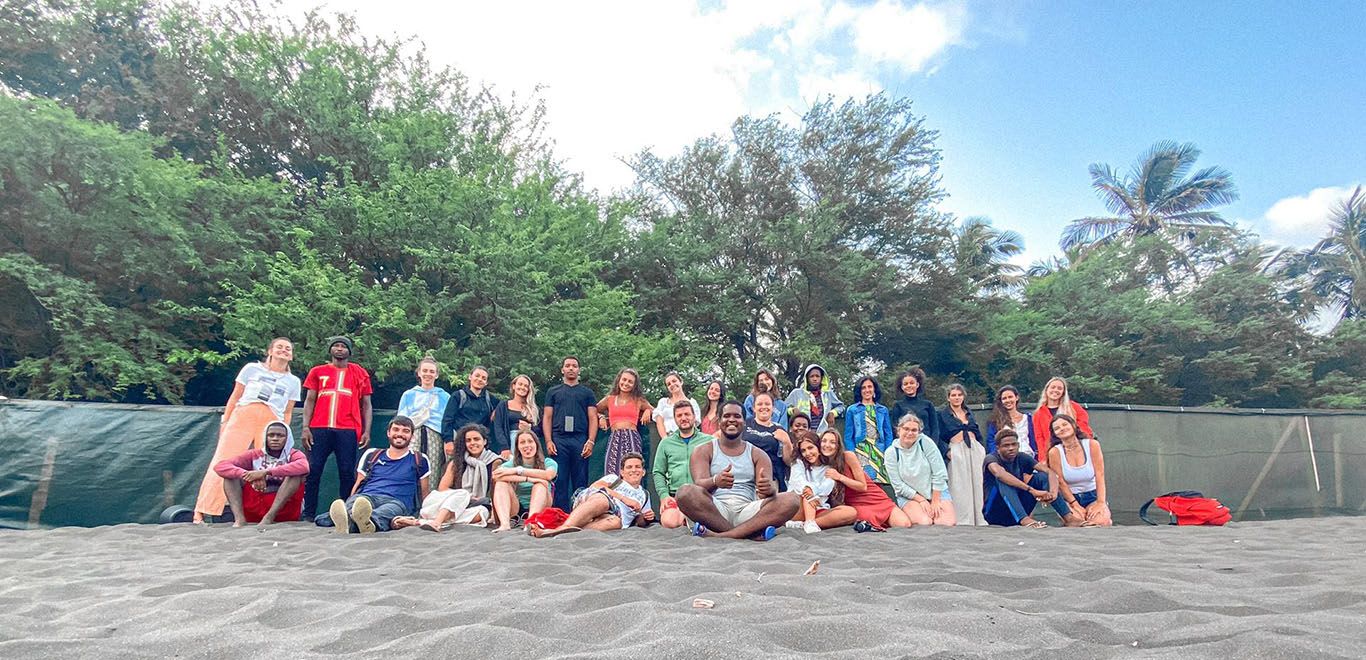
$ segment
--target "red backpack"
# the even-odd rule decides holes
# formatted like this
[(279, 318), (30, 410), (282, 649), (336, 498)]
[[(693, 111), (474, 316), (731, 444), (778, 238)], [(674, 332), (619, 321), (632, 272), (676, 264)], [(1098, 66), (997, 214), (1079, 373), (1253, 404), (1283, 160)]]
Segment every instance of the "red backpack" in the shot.
[(1139, 511), (1140, 519), (1151, 525), (1159, 525), (1147, 517), (1147, 509), (1154, 504), (1169, 513), (1172, 519), (1170, 525), (1209, 525), (1222, 526), (1231, 520), (1231, 510), (1216, 499), (1205, 497), (1202, 493), (1194, 491), (1176, 491), (1154, 498), (1143, 505)]

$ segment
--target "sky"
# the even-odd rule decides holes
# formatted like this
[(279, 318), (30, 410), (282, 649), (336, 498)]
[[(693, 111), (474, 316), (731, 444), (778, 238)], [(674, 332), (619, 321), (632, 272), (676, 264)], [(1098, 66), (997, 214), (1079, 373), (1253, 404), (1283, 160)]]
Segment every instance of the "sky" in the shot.
[(1241, 198), (1220, 210), (1224, 217), (1276, 244), (1307, 247), (1324, 234), (1332, 207), (1366, 179), (1366, 2), (1359, 0), (1200, 2), (1158, 0), (1153, 2), (997, 1), (696, 0), (432, 2), (405, 0), (283, 1), (280, 11), (295, 15), (315, 7), (354, 14), (366, 34), (417, 37), (434, 63), (449, 64), (502, 95), (539, 93), (548, 105), (548, 132), (560, 157), (592, 187), (607, 193), (630, 184), (633, 174), (620, 160), (645, 148), (667, 156), (705, 135), (724, 133), (738, 116), (778, 114), (791, 121), (825, 95), (861, 97), (879, 91), (910, 99), (938, 135), (945, 210), (959, 218), (982, 216), (1025, 237), (1021, 265), (1056, 254), (1062, 228), (1070, 219), (1106, 213), (1091, 186), (1087, 166), (1103, 162), (1123, 172), (1157, 141), (1193, 142), (1203, 151), (1198, 166), (1220, 166), (1231, 173)]

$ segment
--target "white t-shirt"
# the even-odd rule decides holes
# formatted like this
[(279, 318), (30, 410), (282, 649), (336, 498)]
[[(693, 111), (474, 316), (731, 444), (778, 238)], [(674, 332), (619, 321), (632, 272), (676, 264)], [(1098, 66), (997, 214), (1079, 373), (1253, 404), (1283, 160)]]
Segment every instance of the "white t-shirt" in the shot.
[[(656, 420), (663, 420), (666, 432), (666, 434), (674, 433), (678, 428), (674, 418), (674, 404), (668, 396), (660, 399), (654, 410), (653, 417)], [(693, 408), (695, 423), (701, 419), (701, 414), (699, 404), (694, 400), (690, 398), (688, 400)]]
[(282, 373), (271, 371), (258, 361), (244, 365), (235, 380), (245, 388), (238, 402), (239, 406), (260, 403), (268, 405), (274, 412), (277, 418), (282, 420), (288, 402), (301, 400), (301, 383), (299, 378), (291, 373)]
[[(611, 489), (642, 504), (641, 512), (652, 509), (648, 495), (643, 486), (632, 486), (624, 480)], [(622, 529), (630, 528), (639, 514), (618, 500), (612, 499), (612, 511), (622, 520)], [(619, 479), (619, 475), (609, 474), (604, 475), (603, 480), (610, 484)]]
[(1019, 440), (1019, 452), (1033, 457), (1034, 451), (1029, 440), (1029, 436), (1032, 426), (1032, 421), (1031, 416), (1027, 413), (1022, 413), (1022, 417), (1020, 421), (1014, 424), (1014, 429)]

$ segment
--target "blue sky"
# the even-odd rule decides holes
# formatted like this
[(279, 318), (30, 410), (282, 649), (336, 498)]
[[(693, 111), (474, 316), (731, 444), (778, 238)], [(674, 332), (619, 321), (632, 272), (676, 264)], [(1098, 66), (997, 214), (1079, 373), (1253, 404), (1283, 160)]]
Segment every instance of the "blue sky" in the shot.
[[(725, 130), (738, 115), (779, 113), (792, 118), (824, 94), (861, 96), (879, 90), (911, 98), (940, 136), (947, 210), (961, 217), (980, 215), (1024, 235), (1027, 251), (1022, 263), (1056, 254), (1061, 227), (1070, 219), (1105, 212), (1090, 187), (1087, 165), (1103, 161), (1123, 171), (1157, 140), (1194, 141), (1203, 151), (1200, 165), (1219, 165), (1231, 172), (1242, 198), (1223, 210), (1225, 216), (1281, 244), (1307, 245), (1322, 233), (1330, 206), (1366, 176), (1366, 2), (1021, 2), (860, 0), (606, 0), (588, 3), (512, 0), (497, 3), (331, 0), (326, 7), (355, 14), (363, 32), (417, 36), (435, 62), (450, 64), (505, 95), (539, 93), (548, 104), (549, 133), (569, 166), (584, 173), (588, 185), (607, 191), (629, 184), (632, 175), (619, 160), (646, 147), (671, 154), (698, 137)], [(285, 0), (284, 12), (298, 13), (318, 2)]]

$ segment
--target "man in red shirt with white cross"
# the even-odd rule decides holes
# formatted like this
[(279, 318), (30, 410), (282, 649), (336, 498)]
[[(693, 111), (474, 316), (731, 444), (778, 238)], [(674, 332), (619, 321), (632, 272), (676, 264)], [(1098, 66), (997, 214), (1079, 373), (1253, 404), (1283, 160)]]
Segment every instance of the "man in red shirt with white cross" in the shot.
[(308, 390), (302, 413), (307, 423), (302, 432), (302, 443), (307, 454), (310, 468), (305, 487), (302, 520), (310, 520), (316, 517), (321, 476), (330, 455), (335, 453), (339, 480), (339, 497), (343, 499), (349, 496), (354, 487), (359, 450), (369, 444), (372, 416), (371, 394), (373, 390), (370, 374), (362, 367), (349, 361), (355, 347), (352, 340), (344, 335), (328, 339), (331, 362), (313, 367), (302, 384)]

